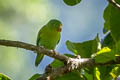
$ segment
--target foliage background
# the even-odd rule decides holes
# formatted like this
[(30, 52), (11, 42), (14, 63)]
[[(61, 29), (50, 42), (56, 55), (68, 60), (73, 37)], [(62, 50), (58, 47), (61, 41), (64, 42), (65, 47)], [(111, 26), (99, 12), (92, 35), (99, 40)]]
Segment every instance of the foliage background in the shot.
[[(102, 32), (104, 22), (103, 17), (103, 12), (105, 8), (107, 5), (107, 1), (105, 0), (82, 0), (80, 4), (77, 5), (72, 7), (65, 5), (65, 3), (61, 0), (0, 0), (0, 39), (16, 40), (26, 42), (33, 44), (37, 43), (36, 42), (36, 39), (37, 33), (42, 26), (47, 23), (50, 19), (55, 18), (60, 20), (63, 24), (63, 29), (60, 43), (59, 44), (56, 49), (58, 52), (63, 53), (70, 53), (67, 49), (65, 45), (66, 40), (83, 42), (84, 41), (92, 39), (96, 36), (97, 33), (101, 33), (100, 34), (101, 39), (104, 36)], [(0, 73), (4, 73), (10, 77), (14, 80), (26, 80), (31, 76), (37, 72), (39, 73), (43, 73), (44, 71), (45, 66), (50, 63), (53, 59), (46, 57), (42, 62), (40, 66), (36, 68), (34, 65), (36, 55), (32, 53), (34, 52), (23, 50), (24, 49), (13, 48), (9, 48), (1, 46), (0, 47), (0, 62), (1, 60), (0, 67)]]

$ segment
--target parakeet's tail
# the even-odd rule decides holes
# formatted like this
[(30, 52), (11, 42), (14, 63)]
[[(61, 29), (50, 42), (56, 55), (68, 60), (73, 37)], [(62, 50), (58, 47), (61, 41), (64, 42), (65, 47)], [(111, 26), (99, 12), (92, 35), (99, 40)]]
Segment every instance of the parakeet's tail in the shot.
[(37, 67), (40, 63), (42, 60), (44, 56), (43, 54), (37, 54), (35, 62), (35, 66)]

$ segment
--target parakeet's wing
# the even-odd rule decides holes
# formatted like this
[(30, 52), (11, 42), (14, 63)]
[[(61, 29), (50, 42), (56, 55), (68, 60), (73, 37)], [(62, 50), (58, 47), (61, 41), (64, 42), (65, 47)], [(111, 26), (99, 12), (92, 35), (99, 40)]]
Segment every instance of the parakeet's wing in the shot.
[[(40, 36), (44, 30), (45, 28), (45, 26), (43, 26), (38, 33), (36, 44), (38, 46), (40, 46), (40, 42), (41, 36)], [(42, 60), (44, 56), (43, 54), (37, 54), (37, 56), (35, 62), (35, 66), (38, 66), (39, 64)]]

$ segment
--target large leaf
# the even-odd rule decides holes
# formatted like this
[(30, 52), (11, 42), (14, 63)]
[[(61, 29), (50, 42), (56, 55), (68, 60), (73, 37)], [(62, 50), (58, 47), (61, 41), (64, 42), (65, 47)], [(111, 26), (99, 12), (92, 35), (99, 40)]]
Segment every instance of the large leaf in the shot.
[[(53, 68), (56, 68), (64, 65), (64, 63), (56, 59), (50, 64)], [(73, 59), (74, 56), (70, 54), (64, 54), (65, 56), (72, 57)]]
[(120, 55), (120, 39), (116, 44), (115, 48), (116, 46), (116, 54)]
[(100, 80), (112, 80), (112, 75), (111, 77), (110, 72), (113, 70), (111, 69), (115, 66), (110, 65), (112, 66), (101, 66), (97, 67), (98, 70), (100, 74), (99, 77)]
[(98, 53), (97, 51), (97, 55), (95, 57), (95, 62), (98, 63), (103, 63), (107, 62), (111, 60), (115, 60), (115, 54), (113, 50), (111, 52), (111, 49), (107, 47), (102, 48)]
[[(104, 29), (110, 30), (112, 35), (112, 36), (116, 42), (120, 40), (120, 30), (119, 32), (120, 28), (120, 10), (114, 7), (113, 5), (109, 4), (105, 10), (104, 13), (105, 24), (104, 25)], [(115, 0), (119, 3), (120, 3), (120, 0)]]
[(85, 68), (84, 71), (84, 75), (87, 79), (88, 80), (94, 80), (95, 79), (94, 72), (94, 70), (95, 72), (94, 67), (90, 67), (92, 68)]
[(80, 72), (77, 71), (74, 71), (70, 72), (61, 76), (57, 77), (56, 80), (87, 80), (85, 79), (84, 78), (80, 73)]
[(64, 55), (69, 57), (74, 58), (75, 56), (74, 55), (65, 53)]
[(119, 10), (116, 8), (112, 6), (111, 10), (112, 8), (111, 12), (110, 21), (110, 25), (111, 27), (110, 28), (112, 35), (116, 42), (120, 40), (120, 10)]
[(104, 30), (105, 34), (109, 29), (110, 31), (110, 18), (111, 12), (110, 14), (111, 9), (111, 5), (109, 4), (104, 11), (104, 16), (103, 16), (105, 21), (104, 26)]
[(56, 68), (64, 65), (64, 63), (56, 59), (50, 64), (53, 68)]
[(114, 80), (120, 75), (120, 65), (116, 65), (118, 66), (114, 67), (114, 70), (113, 68), (111, 73), (110, 73), (112, 76)]
[(35, 74), (28, 80), (35, 80), (41, 76), (41, 74), (37, 74), (39, 73)]
[(78, 2), (79, 4), (81, 0), (63, 0), (64, 2), (65, 3), (70, 6), (73, 6), (78, 4)]
[(102, 47), (110, 47), (108, 48), (113, 49), (115, 46), (115, 42), (112, 37), (111, 34), (111, 32), (107, 34), (104, 39), (102, 43)]
[(66, 41), (67, 48), (71, 51), (76, 55), (80, 55), (81, 57), (86, 58), (91, 57), (92, 54), (96, 52), (97, 52), (98, 42), (98, 38), (93, 39), (95, 40), (84, 41), (86, 42), (77, 43), (69, 41)]
[(0, 80), (11, 80), (9, 77), (1, 73), (0, 74)]

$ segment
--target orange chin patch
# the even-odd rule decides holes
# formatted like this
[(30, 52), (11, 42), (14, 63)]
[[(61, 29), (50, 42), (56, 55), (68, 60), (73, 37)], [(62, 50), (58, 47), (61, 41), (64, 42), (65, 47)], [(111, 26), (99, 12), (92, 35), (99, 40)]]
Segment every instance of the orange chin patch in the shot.
[(60, 27), (56, 30), (59, 32), (63, 31), (62, 30), (62, 25), (60, 25)]

